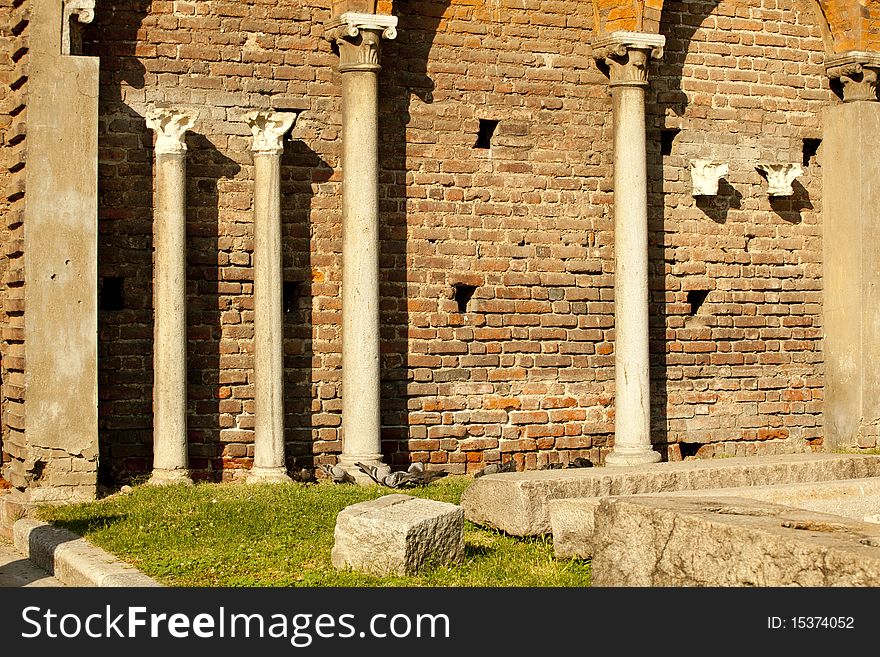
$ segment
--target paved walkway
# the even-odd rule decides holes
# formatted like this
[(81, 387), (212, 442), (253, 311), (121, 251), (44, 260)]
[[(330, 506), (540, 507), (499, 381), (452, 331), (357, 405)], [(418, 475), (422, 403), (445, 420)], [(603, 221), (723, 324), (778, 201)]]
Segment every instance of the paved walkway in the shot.
[(0, 539), (0, 587), (60, 587), (65, 585), (44, 571), (35, 566), (18, 552), (12, 544)]

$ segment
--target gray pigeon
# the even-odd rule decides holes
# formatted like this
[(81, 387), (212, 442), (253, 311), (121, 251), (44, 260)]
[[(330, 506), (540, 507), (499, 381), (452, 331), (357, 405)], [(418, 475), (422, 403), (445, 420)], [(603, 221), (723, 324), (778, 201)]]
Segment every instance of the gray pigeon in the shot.
[(396, 471), (398, 472), (393, 472), (382, 479), (382, 484), (391, 488), (400, 488), (411, 482), (413, 475), (406, 471)]
[(437, 470), (427, 470), (422, 462), (414, 462), (408, 468), (407, 473), (411, 475), (413, 485), (426, 485), (437, 479), (444, 477), (448, 475), (447, 471)]
[(592, 461), (586, 458), (582, 457), (577, 457), (570, 462), (567, 467), (570, 468), (586, 468), (593, 467)]
[(298, 482), (307, 483), (314, 482), (315, 480), (314, 472), (307, 468), (303, 467), (292, 474), (292, 479)]
[(325, 475), (332, 479), (333, 482), (337, 484), (342, 483), (355, 483), (356, 479), (341, 466), (337, 464), (332, 466), (321, 464), (319, 467)]
[(481, 470), (475, 473), (473, 477), (478, 478), (485, 475), (516, 471), (516, 461), (512, 458), (503, 464), (492, 464), (488, 465)]
[(374, 466), (367, 465), (361, 462), (356, 462), (355, 465), (362, 472), (372, 479), (375, 483), (380, 484), (382, 483), (380, 476), (378, 472), (378, 468)]

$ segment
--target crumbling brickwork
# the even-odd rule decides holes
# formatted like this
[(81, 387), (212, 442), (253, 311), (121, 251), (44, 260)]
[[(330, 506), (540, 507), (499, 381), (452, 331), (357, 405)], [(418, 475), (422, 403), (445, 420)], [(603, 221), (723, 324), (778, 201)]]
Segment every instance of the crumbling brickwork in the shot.
[[(514, 456), (522, 468), (583, 456), (601, 462), (613, 438), (614, 350), (611, 106), (608, 83), (590, 57), (595, 25), (591, 2), (405, 1), (393, 3), (400, 35), (382, 44), (380, 190), (384, 450), (392, 462), (427, 461), (460, 473)], [(282, 160), (285, 288), (286, 416), (289, 463), (331, 462), (340, 451), (340, 79), (321, 25), (332, 16), (329, 3), (310, 0), (301, 3), (126, 0), (100, 8), (86, 35), (86, 52), (101, 57), (99, 275), (102, 282), (99, 346), (102, 464), (107, 482), (149, 471), (151, 454), (152, 290), (152, 136), (142, 119), (147, 107), (162, 103), (201, 110), (188, 140), (188, 286), (190, 464), (199, 478), (230, 479), (245, 471), (253, 455), (252, 157), (244, 113), (261, 106), (302, 111)], [(804, 449), (821, 444), (822, 365), (819, 152), (819, 111), (834, 100), (821, 69), (823, 44), (820, 26), (793, 0), (698, 2), (671, 2), (643, 13), (668, 36), (665, 58), (651, 68), (648, 92), (654, 442), (667, 458)], [(729, 162), (730, 171), (717, 198), (693, 199), (687, 163), (707, 156)], [(755, 166), (764, 161), (806, 163), (793, 197), (772, 201)]]
[(11, 457), (21, 458), (25, 448), (24, 429), (24, 294), (23, 241), (24, 194), (28, 45), (28, 0), (1, 0), (0, 5), (0, 218), (0, 291), (0, 375), (2, 402), (0, 409), (0, 442), (2, 446), (0, 461), (5, 466), (1, 474), (17, 485), (23, 484), (22, 473), (9, 466)]

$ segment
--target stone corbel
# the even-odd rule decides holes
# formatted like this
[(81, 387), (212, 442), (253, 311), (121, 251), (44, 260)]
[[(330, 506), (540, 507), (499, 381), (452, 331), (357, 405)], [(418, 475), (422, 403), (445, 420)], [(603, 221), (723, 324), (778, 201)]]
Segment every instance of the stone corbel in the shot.
[(396, 16), (373, 14), (364, 14), (348, 12), (326, 24), (325, 38), (336, 44), (339, 50), (340, 63), (339, 68), (340, 72), (357, 71), (380, 71), (379, 58), (379, 45), (382, 38), (391, 40), (396, 38), (398, 20)]
[(723, 162), (707, 159), (696, 159), (690, 161), (690, 171), (692, 180), (693, 192), (693, 196), (713, 196), (718, 194), (719, 182), (721, 178), (728, 174), (729, 170), (728, 164)]
[(634, 86), (643, 87), (647, 86), (647, 67), (649, 60), (662, 58), (665, 44), (665, 36), (638, 32), (617, 31), (592, 43), (592, 55), (601, 71), (609, 78), (612, 86)]
[(147, 127), (156, 132), (156, 140), (154, 150), (156, 154), (182, 153), (187, 150), (184, 137), (186, 132), (195, 125), (196, 115), (191, 111), (168, 108), (154, 108), (147, 113), (146, 120)]
[[(63, 4), (62, 19), (61, 54), (65, 55), (80, 54), (82, 47), (82, 25), (90, 23), (95, 19), (95, 0), (64, 0)], [(77, 24), (74, 26), (74, 16)]]
[(863, 101), (878, 101), (877, 92), (878, 72), (880, 72), (880, 53), (872, 52), (852, 51), (830, 57), (825, 62), (826, 73), (831, 81), (838, 80), (842, 89), (840, 94), (844, 102)]
[(791, 196), (794, 192), (792, 186), (793, 181), (799, 176), (803, 174), (803, 169), (801, 165), (788, 163), (760, 163), (756, 165), (756, 169), (764, 174), (768, 182), (768, 195), (772, 197), (778, 197)]
[(287, 112), (256, 110), (245, 115), (245, 120), (251, 129), (253, 137), (252, 152), (259, 154), (273, 154), (280, 155), (283, 151), (283, 138), (293, 127), (298, 116), (297, 112)]

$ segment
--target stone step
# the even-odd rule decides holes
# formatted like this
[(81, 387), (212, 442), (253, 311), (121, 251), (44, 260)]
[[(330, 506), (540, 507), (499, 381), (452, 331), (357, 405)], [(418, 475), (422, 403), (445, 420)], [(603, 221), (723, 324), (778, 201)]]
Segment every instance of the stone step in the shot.
[(535, 536), (552, 532), (548, 501), (556, 499), (598, 497), (691, 490), (701, 490), (860, 478), (880, 476), (880, 456), (855, 454), (792, 454), (659, 463), (630, 467), (604, 467), (561, 470), (543, 470), (487, 475), (476, 480), (464, 493), (461, 500), (466, 519), (477, 524), (493, 527), (514, 536)]

